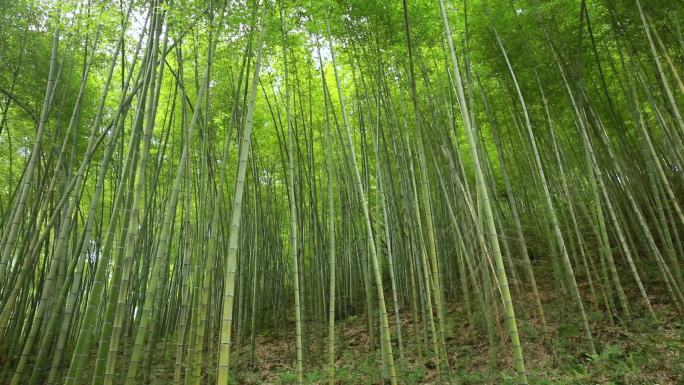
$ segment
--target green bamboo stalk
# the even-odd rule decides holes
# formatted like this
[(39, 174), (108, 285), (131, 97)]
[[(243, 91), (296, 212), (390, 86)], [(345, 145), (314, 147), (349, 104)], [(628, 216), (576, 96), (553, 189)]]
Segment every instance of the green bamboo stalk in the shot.
[(514, 356), (514, 365), (518, 376), (517, 383), (521, 385), (528, 383), (522, 349), (519, 338), (516, 319), (509, 288), (508, 281), (498, 240), (498, 233), (494, 221), (492, 209), (489, 199), (488, 189), (484, 177), (475, 140), (476, 135), (470, 120), (469, 109), (466, 103), (460, 70), (453, 43), (452, 36), (443, 0), (440, 0), (440, 6), (447, 42), (449, 47), (451, 63), (453, 67), (457, 96), (473, 161), (477, 180), (478, 190), (482, 191), (482, 203), (484, 210), (487, 232), (490, 240), (491, 250), (495, 260), (497, 277), (499, 282), (499, 286), (504, 304), (506, 321)]
[(233, 198), (233, 205), (228, 243), (227, 269), (224, 280), (224, 289), (222, 307), (220, 342), (218, 365), (217, 385), (228, 385), (230, 358), (230, 348), (232, 329), (235, 282), (235, 274), (237, 265), (237, 247), (242, 209), (246, 169), (250, 146), (257, 87), (259, 80), (259, 74), (262, 57), (262, 50), (265, 31), (265, 27), (262, 23), (256, 56), (253, 77), (250, 90), (248, 108), (239, 148), (238, 170)]

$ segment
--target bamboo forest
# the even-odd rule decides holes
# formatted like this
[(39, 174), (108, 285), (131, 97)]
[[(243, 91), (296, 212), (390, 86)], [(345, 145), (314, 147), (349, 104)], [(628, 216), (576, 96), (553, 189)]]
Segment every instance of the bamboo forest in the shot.
[(675, 0), (0, 0), (0, 385), (443, 384), (684, 384), (684, 1)]

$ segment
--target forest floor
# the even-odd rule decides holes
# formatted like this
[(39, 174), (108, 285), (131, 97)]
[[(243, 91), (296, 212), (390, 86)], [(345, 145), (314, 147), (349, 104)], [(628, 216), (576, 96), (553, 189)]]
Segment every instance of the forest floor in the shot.
[[(633, 317), (627, 328), (599, 319), (600, 313), (590, 313), (598, 356), (588, 355), (582, 333), (572, 314), (547, 314), (551, 325), (563, 317), (562, 325), (551, 328), (559, 331), (547, 342), (535, 331), (541, 329), (535, 321), (519, 321), (530, 384), (607, 384), (684, 385), (684, 321), (666, 305), (655, 305), (655, 311), (662, 325), (660, 331), (649, 319)], [(452, 331), (446, 341), (452, 375), (459, 384), (516, 384), (509, 345), (497, 340), (505, 336), (503, 325), (499, 325), (495, 346), (502, 346), (496, 351), (491, 351), (487, 333), (479, 331), (481, 327), (470, 324), (466, 315), (452, 310), (448, 316), (447, 329)], [(247, 346), (236, 351), (236, 384), (296, 384), (294, 333), (289, 331), (257, 336), (254, 362)], [(337, 384), (389, 384), (388, 378), (382, 379), (380, 350), (370, 351), (366, 318), (353, 316), (337, 323), (336, 333), (338, 339), (336, 369)], [(434, 359), (420, 360), (412, 328), (411, 316), (409, 311), (401, 315), (405, 359), (403, 363), (397, 360), (399, 384), (438, 384), (438, 375)], [(317, 337), (310, 340), (309, 365), (305, 365), (305, 384), (327, 384), (325, 338)], [(420, 345), (425, 347), (423, 330), (418, 330)], [(397, 342), (393, 340), (395, 357), (399, 356)], [(391, 318), (390, 326), (393, 333), (397, 328)]]
[[(526, 361), (530, 384), (607, 384), (684, 385), (684, 321), (668, 303), (652, 303), (661, 325), (660, 329), (648, 317), (636, 314), (622, 325), (614, 325), (599, 312), (587, 308), (598, 355), (587, 355), (587, 346), (572, 304), (568, 302), (562, 306), (545, 308), (549, 329), (558, 331), (545, 340), (538, 332), (541, 328), (538, 321), (528, 316), (532, 308), (526, 309), (529, 305), (519, 306), (518, 323)], [(496, 327), (494, 346), (500, 347), (495, 351), (491, 350), (485, 326), (471, 324), (464, 311), (449, 307), (446, 328), (450, 331), (446, 340), (452, 376), (459, 384), (515, 384), (513, 365), (504, 327), (500, 319)], [(245, 337), (246, 343), (231, 354), (233, 365), (231, 383), (243, 385), (260, 384), (296, 384), (294, 322), (279, 331), (263, 332), (256, 336), (256, 347), (253, 357), (248, 343), (249, 336)], [(337, 349), (336, 376), (338, 384), (390, 384), (386, 376), (383, 381), (380, 349), (370, 350), (366, 317), (352, 316), (336, 322)], [(420, 346), (423, 350), (423, 357), (429, 357), (430, 339), (426, 345), (424, 330), (417, 330), (417, 340), (412, 326), (410, 310), (400, 313), (404, 350), (404, 361), (397, 360), (399, 384), (439, 384), (434, 358), (420, 359)], [(321, 326), (314, 329), (313, 325), (305, 327), (309, 334), (308, 349), (305, 353), (304, 384), (326, 384), (326, 329)], [(150, 379), (152, 384), (172, 384), (174, 349), (167, 346), (165, 353), (156, 356), (155, 372)], [(394, 337), (397, 328), (391, 313), (390, 325)], [(393, 339), (395, 357), (399, 357), (397, 341)], [(207, 365), (209, 377), (213, 375), (211, 365)], [(533, 304), (530, 297), (524, 303)]]

